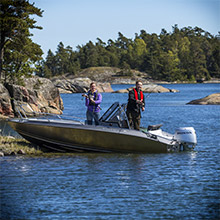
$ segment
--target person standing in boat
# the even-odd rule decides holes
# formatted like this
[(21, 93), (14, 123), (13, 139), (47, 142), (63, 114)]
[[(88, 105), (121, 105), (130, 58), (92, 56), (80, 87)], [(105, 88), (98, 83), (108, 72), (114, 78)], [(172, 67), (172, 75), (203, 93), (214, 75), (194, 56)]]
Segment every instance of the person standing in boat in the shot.
[(142, 83), (139, 79), (136, 83), (136, 87), (129, 91), (129, 95), (127, 107), (127, 115), (130, 126), (137, 130), (141, 129), (140, 128), (141, 110), (144, 111), (145, 109), (145, 100), (142, 89)]
[(99, 125), (100, 109), (100, 105), (102, 101), (102, 96), (100, 92), (99, 94), (96, 88), (96, 85), (93, 81), (90, 85), (90, 89), (86, 95), (84, 95), (85, 97), (85, 105), (87, 106), (87, 110), (86, 114), (87, 118), (87, 122), (90, 126), (91, 125), (93, 124), (93, 120), (95, 121), (95, 125)]

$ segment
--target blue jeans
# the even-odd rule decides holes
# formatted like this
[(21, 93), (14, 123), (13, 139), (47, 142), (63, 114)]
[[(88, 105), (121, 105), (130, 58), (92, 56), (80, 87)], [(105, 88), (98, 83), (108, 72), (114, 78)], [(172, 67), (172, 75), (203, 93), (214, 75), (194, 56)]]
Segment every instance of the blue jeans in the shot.
[(87, 123), (90, 125), (94, 124), (93, 123), (93, 118), (95, 122), (95, 125), (99, 125), (99, 116), (100, 116), (99, 112), (92, 112), (87, 110), (86, 114), (87, 118)]

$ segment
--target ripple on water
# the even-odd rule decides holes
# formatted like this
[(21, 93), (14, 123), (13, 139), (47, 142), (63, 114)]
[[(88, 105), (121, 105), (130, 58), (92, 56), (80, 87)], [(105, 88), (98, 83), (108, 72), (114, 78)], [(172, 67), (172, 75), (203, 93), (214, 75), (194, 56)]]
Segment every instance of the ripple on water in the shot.
[[(142, 121), (144, 125), (162, 123), (164, 130), (173, 133), (177, 126), (194, 126), (197, 133), (199, 143), (194, 152), (190, 152), (166, 154), (93, 154), (49, 155), (42, 157), (31, 158), (25, 157), (8, 157), (0, 158), (1, 176), (0, 180), (1, 198), (1, 219), (7, 219), (139, 219), (220, 219), (219, 208), (220, 195), (219, 186), (219, 139), (220, 124), (216, 122), (219, 117), (219, 106), (191, 106), (183, 104), (194, 99), (206, 96), (211, 91), (217, 91), (217, 85), (168, 85), (168, 87), (182, 90), (177, 94), (152, 94), (147, 101), (147, 108), (143, 115)], [(79, 94), (62, 95), (67, 114), (75, 113), (79, 116), (85, 116), (85, 105), (72, 105), (79, 102)], [(104, 93), (103, 98), (103, 108), (114, 101), (110, 93)], [(120, 101), (127, 102), (127, 94), (120, 94)], [(119, 96), (114, 95), (114, 100)]]

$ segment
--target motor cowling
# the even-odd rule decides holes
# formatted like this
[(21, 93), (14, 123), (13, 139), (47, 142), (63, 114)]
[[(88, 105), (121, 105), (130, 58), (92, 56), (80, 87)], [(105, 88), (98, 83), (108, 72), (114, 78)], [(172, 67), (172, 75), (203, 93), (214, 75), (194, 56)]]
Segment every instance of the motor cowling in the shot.
[(192, 127), (181, 127), (177, 129), (176, 130), (174, 135), (174, 139), (178, 141), (180, 143), (187, 144), (191, 144), (196, 145), (197, 143), (197, 139), (195, 129)]

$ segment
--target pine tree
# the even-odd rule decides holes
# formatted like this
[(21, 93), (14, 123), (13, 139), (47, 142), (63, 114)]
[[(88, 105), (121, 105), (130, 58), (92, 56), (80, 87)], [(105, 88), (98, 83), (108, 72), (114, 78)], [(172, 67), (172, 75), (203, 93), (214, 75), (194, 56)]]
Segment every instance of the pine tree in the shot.
[(24, 75), (30, 75), (36, 68), (35, 63), (40, 60), (43, 53), (39, 45), (33, 42), (30, 37), (32, 36), (29, 30), (34, 28), (41, 29), (43, 28), (35, 25), (36, 21), (29, 16), (33, 15), (42, 16), (42, 11), (38, 8), (31, 4), (26, 0), (1, 0), (0, 5), (1, 8), (0, 13), (0, 31), (1, 35), (0, 46), (0, 79), (2, 79), (2, 74), (4, 73), (5, 82), (9, 80), (13, 82), (20, 78)]

